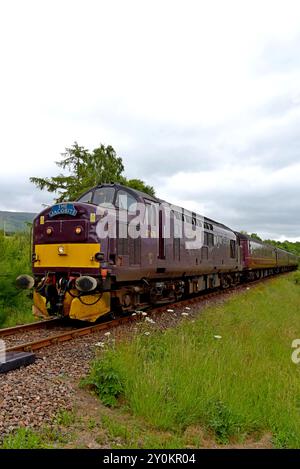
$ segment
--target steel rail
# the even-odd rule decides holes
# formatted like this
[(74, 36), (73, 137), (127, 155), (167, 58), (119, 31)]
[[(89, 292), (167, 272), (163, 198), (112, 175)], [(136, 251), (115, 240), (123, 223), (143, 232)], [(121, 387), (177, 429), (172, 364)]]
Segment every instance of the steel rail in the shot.
[[(130, 315), (105, 322), (84, 327), (78, 328), (33, 341), (12, 346), (6, 349), (6, 352), (29, 351), (38, 350), (48, 346), (72, 340), (79, 337), (98, 331), (110, 329), (127, 322), (139, 320), (142, 316), (142, 310), (140, 314)], [(224, 290), (220, 290), (220, 289), (181, 300), (171, 303), (166, 303), (147, 310), (147, 314), (151, 315), (155, 313), (161, 313), (172, 308), (184, 307), (186, 305), (203, 302), (215, 297), (220, 297), (237, 292), (251, 286), (253, 286), (272, 279), (277, 276), (289, 274), (291, 272), (286, 272), (279, 274), (277, 274), (260, 279), (244, 283), (234, 287), (230, 287)], [(41, 325), (56, 321), (60, 321), (57, 317), (49, 321), (43, 321), (39, 323), (33, 323), (32, 326), (40, 324)], [(17, 331), (20, 326), (17, 326)], [(7, 328), (11, 330), (14, 328)]]
[(48, 320), (44, 320), (26, 324), (19, 325), (11, 327), (0, 329), (0, 337), (4, 337), (12, 335), (18, 332), (22, 333), (22, 332), (39, 329), (42, 328), (47, 328), (47, 326), (51, 325), (51, 326), (56, 324), (59, 325), (61, 321), (61, 319), (57, 318), (52, 318)]
[(125, 316), (127, 317), (120, 318), (103, 323), (89, 326), (65, 332), (60, 333), (55, 335), (44, 338), (21, 344), (15, 345), (6, 349), (6, 352), (27, 351), (32, 351), (36, 350), (55, 344), (67, 341), (95, 332), (102, 330), (110, 329), (126, 322), (133, 321), (136, 319), (132, 316)]

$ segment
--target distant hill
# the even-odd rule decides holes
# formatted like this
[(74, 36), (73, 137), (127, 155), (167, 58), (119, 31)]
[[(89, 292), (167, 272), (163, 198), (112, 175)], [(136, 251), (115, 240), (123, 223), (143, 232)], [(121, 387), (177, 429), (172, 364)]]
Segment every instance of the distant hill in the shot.
[(0, 228), (1, 232), (5, 227), (5, 232), (9, 233), (13, 233), (19, 231), (23, 231), (26, 227), (26, 223), (29, 222), (31, 223), (36, 215), (35, 213), (22, 212), (18, 212), (0, 211)]

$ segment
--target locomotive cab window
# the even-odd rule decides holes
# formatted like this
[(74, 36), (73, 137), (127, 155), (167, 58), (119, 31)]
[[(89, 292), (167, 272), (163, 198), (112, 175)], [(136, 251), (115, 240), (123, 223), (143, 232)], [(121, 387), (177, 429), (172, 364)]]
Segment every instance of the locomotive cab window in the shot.
[(132, 214), (136, 214), (137, 206), (137, 202), (135, 198), (132, 195), (125, 191), (121, 190), (119, 190), (117, 194), (116, 205), (119, 209), (128, 210), (128, 212)]
[(78, 199), (77, 201), (83, 203), (91, 203), (93, 195), (93, 192), (91, 191), (89, 192)]
[(112, 205), (114, 201), (115, 189), (111, 187), (102, 187), (104, 188), (99, 188), (95, 190), (93, 200), (93, 204), (98, 205), (104, 206), (108, 206)]

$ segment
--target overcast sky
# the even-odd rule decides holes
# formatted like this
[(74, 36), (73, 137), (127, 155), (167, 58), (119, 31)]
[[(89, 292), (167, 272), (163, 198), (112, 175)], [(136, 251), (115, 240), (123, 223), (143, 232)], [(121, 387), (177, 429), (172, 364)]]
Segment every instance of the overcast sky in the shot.
[(0, 115), (1, 143), (0, 210), (25, 211), (40, 211), (42, 203), (51, 203), (53, 195), (40, 191), (27, 181), (30, 176), (54, 176), (59, 171), (55, 164), (64, 148), (75, 141), (91, 150), (101, 143), (112, 145), (123, 159), (127, 177), (142, 179), (155, 187), (157, 196), (225, 223), (232, 227), (278, 239), (300, 239), (300, 1), (160, 0), (65, 1), (0, 1)]

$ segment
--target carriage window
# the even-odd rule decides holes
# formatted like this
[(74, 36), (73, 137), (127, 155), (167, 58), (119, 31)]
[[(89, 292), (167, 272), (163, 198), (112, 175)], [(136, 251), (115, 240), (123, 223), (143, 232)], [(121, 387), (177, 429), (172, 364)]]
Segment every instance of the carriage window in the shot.
[(105, 205), (109, 206), (109, 205), (113, 204), (114, 199), (115, 189), (114, 188), (106, 187), (102, 187), (104, 188), (99, 188), (95, 190), (93, 199), (93, 203), (96, 205), (106, 206)]
[(122, 190), (119, 190), (117, 195), (116, 206), (120, 208), (121, 209), (128, 210), (129, 213), (136, 214), (137, 206), (137, 202), (135, 198), (127, 192)]
[(93, 192), (91, 191), (89, 192), (78, 199), (77, 200), (78, 202), (85, 203), (91, 203), (93, 194)]

